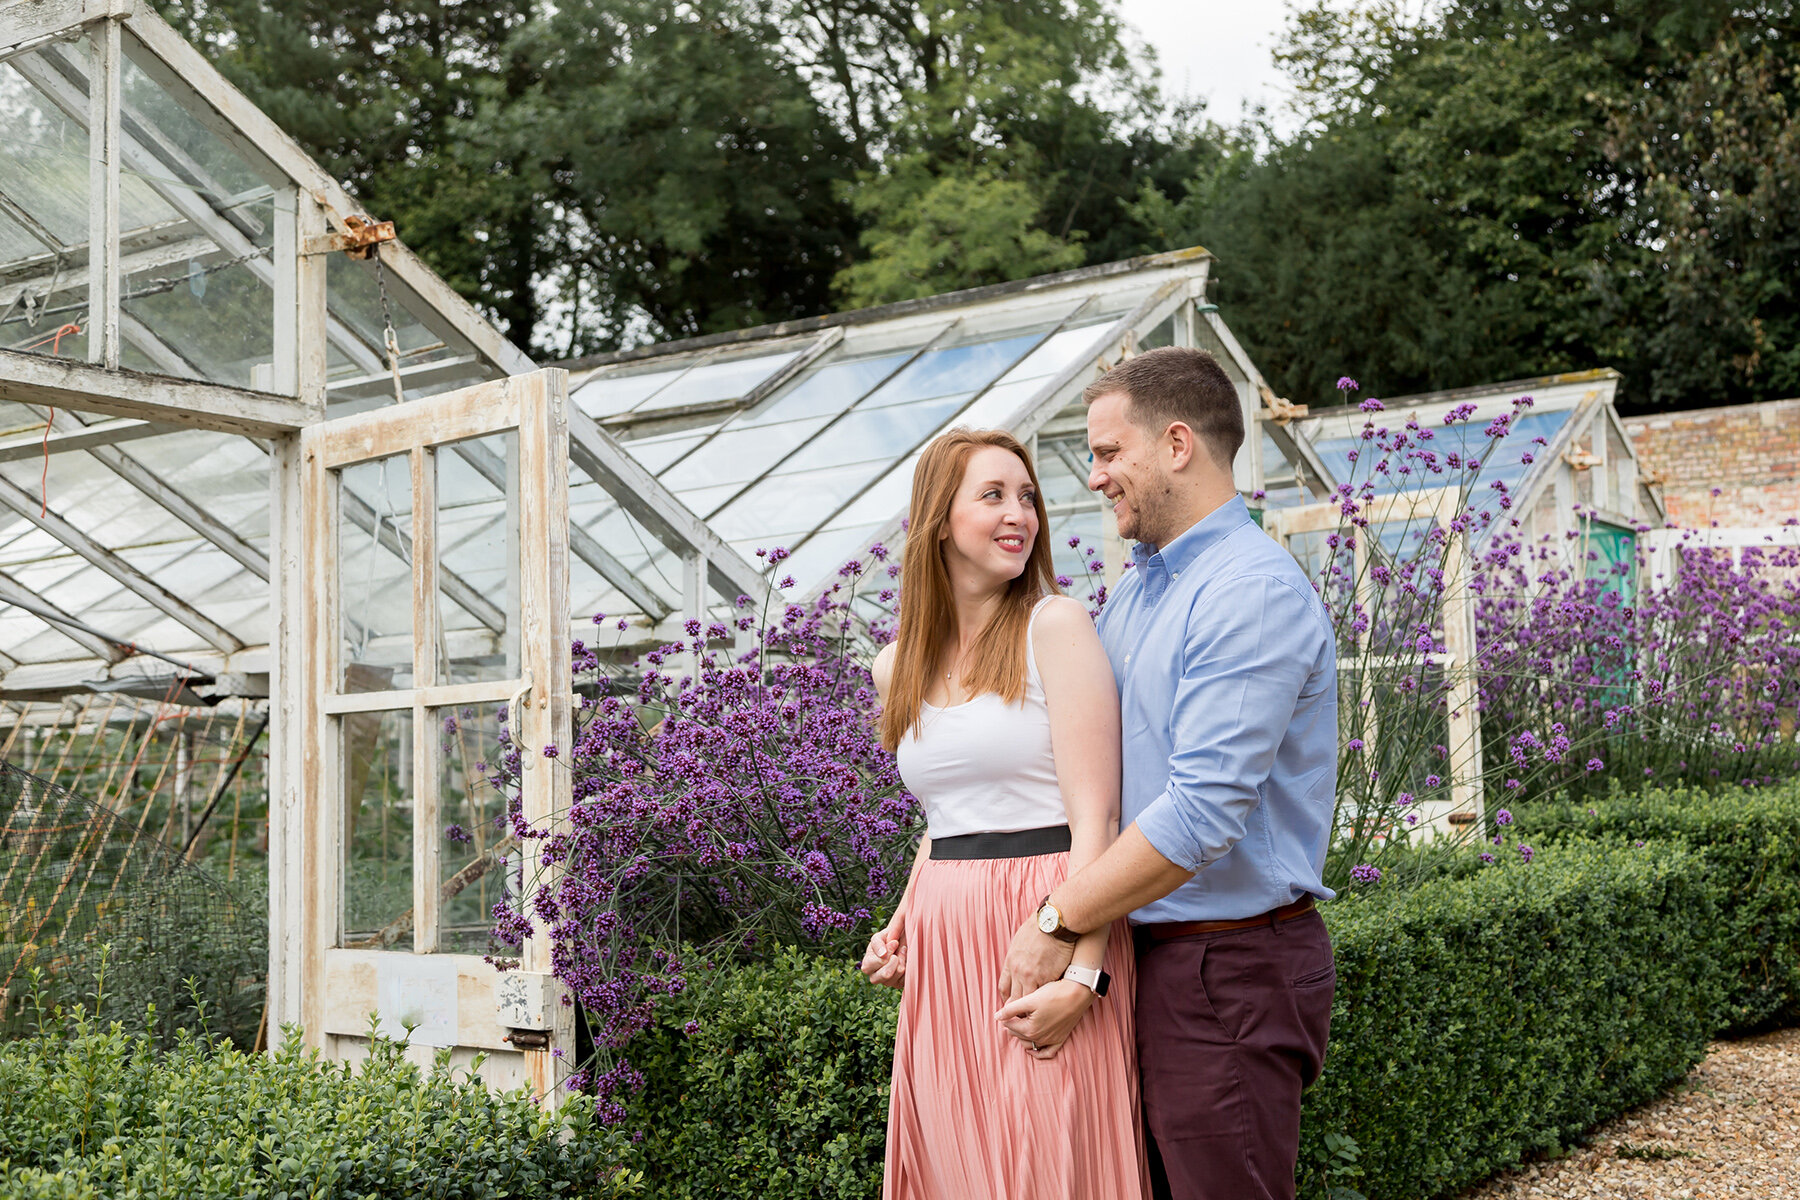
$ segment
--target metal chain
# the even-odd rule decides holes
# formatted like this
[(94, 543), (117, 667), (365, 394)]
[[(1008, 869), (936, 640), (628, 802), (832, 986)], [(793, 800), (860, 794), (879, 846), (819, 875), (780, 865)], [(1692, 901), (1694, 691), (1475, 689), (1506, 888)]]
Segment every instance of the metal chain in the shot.
[(404, 404), (404, 392), (399, 363), (399, 347), (391, 312), (389, 297), (385, 285), (385, 277), (381, 253), (378, 248), (374, 252), (376, 280), (384, 328), (384, 338), (389, 367), (393, 382), (395, 404)]

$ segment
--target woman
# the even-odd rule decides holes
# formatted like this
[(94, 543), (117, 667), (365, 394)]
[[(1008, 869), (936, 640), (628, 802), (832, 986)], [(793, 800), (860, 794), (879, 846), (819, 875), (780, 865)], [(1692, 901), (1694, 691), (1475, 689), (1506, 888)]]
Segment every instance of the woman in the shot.
[(885, 1200), (1065, 1200), (1140, 1197), (1144, 1172), (1133, 1027), (1134, 960), (1125, 924), (1084, 936), (1076, 946), (1071, 974), (1021, 998), (998, 995), (997, 980), (1013, 933), (1067, 874), (1098, 857), (1117, 833), (1120, 767), (1118, 700), (1108, 661), (1083, 606), (1057, 593), (1038, 482), (1024, 447), (1006, 432), (957, 429), (927, 447), (915, 471), (898, 638), (877, 657), (873, 677), (884, 704), (882, 734), (909, 788), (925, 806), (929, 827), (892, 920), (872, 937), (861, 968), (875, 982), (904, 988), (896, 1041), (886, 1160)]

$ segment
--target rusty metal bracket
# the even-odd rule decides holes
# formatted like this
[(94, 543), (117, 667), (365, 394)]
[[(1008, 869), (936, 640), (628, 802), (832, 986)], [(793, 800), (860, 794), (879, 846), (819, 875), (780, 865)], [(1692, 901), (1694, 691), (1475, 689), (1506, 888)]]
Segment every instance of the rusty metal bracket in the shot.
[(397, 237), (393, 221), (378, 222), (352, 214), (344, 218), (345, 232), (334, 232), (321, 237), (308, 239), (303, 253), (310, 255), (340, 252), (350, 257), (365, 260), (371, 257), (380, 243), (393, 241)]
[(1259, 385), (1259, 392), (1265, 408), (1270, 414), (1271, 419), (1284, 426), (1293, 420), (1306, 417), (1309, 412), (1309, 406), (1292, 402), (1284, 398), (1276, 396), (1264, 382)]

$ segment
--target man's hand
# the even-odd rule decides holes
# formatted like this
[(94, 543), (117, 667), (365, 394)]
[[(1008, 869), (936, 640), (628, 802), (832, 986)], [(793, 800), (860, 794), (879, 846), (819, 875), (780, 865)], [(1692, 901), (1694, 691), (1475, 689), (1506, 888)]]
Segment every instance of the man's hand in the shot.
[(903, 990), (906, 967), (906, 950), (904, 934), (904, 914), (897, 911), (886, 927), (872, 934), (859, 968), (872, 983)]
[(1006, 1005), (996, 1014), (996, 1018), (1007, 1032), (1020, 1040), (1027, 1052), (1042, 1060), (1053, 1059), (1097, 997), (1092, 990), (1076, 981), (1057, 979)]
[(1034, 915), (1022, 925), (1013, 938), (999, 980), (999, 990), (1010, 1001), (1016, 1001), (1046, 984), (1059, 979), (1072, 960), (1074, 945), (1040, 932)]

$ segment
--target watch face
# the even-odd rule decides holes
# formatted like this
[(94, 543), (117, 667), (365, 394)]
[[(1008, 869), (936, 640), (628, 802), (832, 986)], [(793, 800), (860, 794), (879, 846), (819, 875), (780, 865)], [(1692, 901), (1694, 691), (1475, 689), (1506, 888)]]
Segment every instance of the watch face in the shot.
[(1060, 921), (1060, 915), (1055, 908), (1048, 904), (1044, 904), (1038, 912), (1038, 926), (1041, 932), (1048, 934), (1054, 933)]

